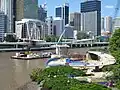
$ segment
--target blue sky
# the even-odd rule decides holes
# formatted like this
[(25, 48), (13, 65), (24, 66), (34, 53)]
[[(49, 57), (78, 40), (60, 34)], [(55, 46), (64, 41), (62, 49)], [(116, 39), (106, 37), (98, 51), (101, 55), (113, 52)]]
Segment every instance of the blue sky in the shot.
[[(85, 1), (83, 0), (37, 0), (39, 1), (39, 5), (42, 4), (46, 3), (47, 5), (48, 16), (54, 16), (55, 12), (55, 6), (58, 6), (64, 4), (65, 2), (69, 3), (70, 11), (71, 12), (80, 12), (80, 2)], [(101, 7), (102, 11), (101, 14), (102, 12), (102, 16), (113, 16), (114, 14), (114, 10), (116, 9), (114, 9), (116, 5), (117, 0), (101, 0), (102, 8)]]

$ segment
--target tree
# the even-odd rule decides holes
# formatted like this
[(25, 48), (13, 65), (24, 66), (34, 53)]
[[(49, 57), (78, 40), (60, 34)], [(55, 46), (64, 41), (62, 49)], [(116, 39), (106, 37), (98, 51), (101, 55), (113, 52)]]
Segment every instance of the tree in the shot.
[(84, 71), (76, 69), (71, 68), (73, 67), (67, 66), (57, 66), (53, 67), (47, 68), (43, 70), (41, 69), (37, 69), (33, 70), (33, 71), (30, 75), (31, 79), (34, 81), (38, 82), (38, 84), (41, 84), (42, 81), (42, 90), (110, 90), (112, 89), (108, 89), (108, 88), (94, 83), (90, 83), (83, 81), (79, 81), (73, 78), (72, 76), (84, 76), (86, 75)]
[(65, 77), (59, 76), (61, 77), (57, 77), (50, 79), (49, 79), (44, 83), (44, 87), (48, 87), (49, 90), (112, 90), (104, 86), (98, 84), (92, 83), (81, 82), (75, 79), (73, 79)]
[(44, 84), (44, 87), (48, 87), (48, 89), (53, 90), (69, 90), (71, 87), (77, 85), (75, 84), (80, 84), (80, 81), (79, 81), (75, 79), (68, 78), (63, 76), (58, 76), (60, 77), (55, 77), (47, 80)]
[(48, 80), (46, 79), (51, 78), (58, 76), (62, 76), (67, 77), (72, 76), (70, 77), (75, 76), (85, 76), (86, 75), (85, 72), (81, 71), (83, 70), (73, 69), (72, 67), (68, 66), (54, 66), (56, 67), (52, 67), (44, 69), (45, 70), (37, 69), (33, 70), (31, 74), (30, 75), (30, 79), (31, 77), (32, 81), (37, 81), (39, 83), (44, 80)]
[(49, 35), (51, 36), (46, 36), (45, 39), (47, 42), (57, 42), (59, 38), (60, 37), (58, 37), (54, 35)]
[(77, 35), (77, 39), (82, 40), (80, 39), (85, 39), (89, 38), (89, 35), (87, 33), (83, 32), (78, 32)]
[(4, 41), (9, 42), (17, 42), (17, 38), (16, 40), (15, 36), (11, 35), (6, 35), (8, 36), (4, 37)]
[(50, 36), (46, 36), (45, 39), (46, 42), (50, 42), (51, 40)]
[(117, 63), (119, 63), (120, 65), (120, 28), (116, 30), (115, 31), (110, 39), (109, 48), (110, 53), (114, 56), (117, 61)]

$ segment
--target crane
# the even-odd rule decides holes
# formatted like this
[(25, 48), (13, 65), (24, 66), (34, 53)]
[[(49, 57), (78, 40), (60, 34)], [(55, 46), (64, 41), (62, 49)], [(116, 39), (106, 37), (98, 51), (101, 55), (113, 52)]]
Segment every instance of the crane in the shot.
[(117, 1), (114, 14), (113, 19), (114, 19), (113, 22), (113, 30), (114, 28), (114, 27), (117, 15), (118, 15), (120, 7), (120, 0), (117, 0)]

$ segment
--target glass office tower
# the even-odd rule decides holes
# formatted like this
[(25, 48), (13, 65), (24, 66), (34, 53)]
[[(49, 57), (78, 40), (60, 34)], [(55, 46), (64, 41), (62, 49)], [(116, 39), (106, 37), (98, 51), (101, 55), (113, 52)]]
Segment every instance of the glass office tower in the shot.
[(24, 18), (34, 19), (38, 19), (38, 0), (16, 0), (16, 20), (20, 20)]
[(62, 6), (57, 6), (55, 10), (55, 16), (57, 17), (61, 17), (64, 21), (64, 25), (68, 24), (69, 22), (69, 5), (70, 4), (66, 3)]
[(90, 32), (95, 36), (97, 36), (101, 35), (101, 1), (97, 0), (89, 0), (91, 1), (86, 1), (81, 3), (81, 31)]

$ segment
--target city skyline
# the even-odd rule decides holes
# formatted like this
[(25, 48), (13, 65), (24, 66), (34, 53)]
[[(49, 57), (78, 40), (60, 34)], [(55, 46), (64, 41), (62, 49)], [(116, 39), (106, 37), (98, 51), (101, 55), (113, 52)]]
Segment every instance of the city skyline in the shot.
[[(47, 4), (47, 8), (46, 8), (48, 12), (48, 16), (55, 16), (55, 7), (61, 5), (63, 5), (65, 3), (69, 3), (70, 11), (70, 13), (75, 12), (80, 12), (80, 3), (86, 0), (61, 0), (59, 1), (55, 0), (53, 4), (51, 1), (52, 0), (38, 0), (38, 4), (40, 4), (38, 5), (46, 3)], [(109, 0), (101, 0), (101, 16), (113, 16), (114, 14), (115, 9), (117, 1), (118, 0), (111, 0), (109, 3)], [(118, 14), (119, 16), (120, 14), (120, 13)]]

